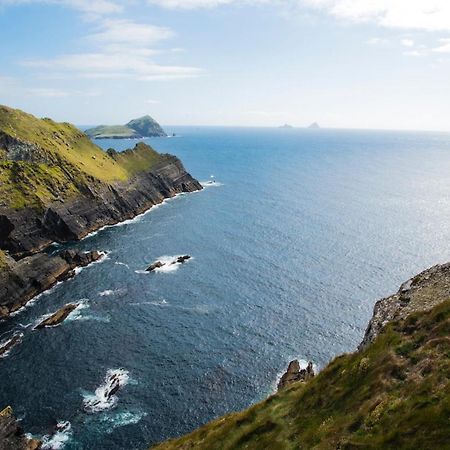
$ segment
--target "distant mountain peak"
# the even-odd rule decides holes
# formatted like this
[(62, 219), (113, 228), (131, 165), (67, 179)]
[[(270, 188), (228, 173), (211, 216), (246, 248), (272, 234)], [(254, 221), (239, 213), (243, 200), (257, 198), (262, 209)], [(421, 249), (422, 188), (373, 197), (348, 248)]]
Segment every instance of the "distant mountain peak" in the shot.
[(320, 125), (316, 122), (314, 122), (307, 127), (310, 129), (319, 129), (320, 127)]

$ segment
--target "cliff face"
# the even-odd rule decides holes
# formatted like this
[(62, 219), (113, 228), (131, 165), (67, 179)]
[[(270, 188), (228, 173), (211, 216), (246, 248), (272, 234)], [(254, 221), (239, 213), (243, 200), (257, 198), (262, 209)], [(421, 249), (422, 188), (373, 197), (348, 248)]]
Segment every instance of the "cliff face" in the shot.
[(28, 439), (19, 425), (16, 419), (12, 415), (6, 414), (4, 416), (0, 415), (0, 450), (37, 450), (41, 448), (41, 442), (33, 439)]
[[(104, 152), (72, 125), (56, 123), (49, 119), (38, 119), (21, 111), (0, 105), (0, 318), (16, 310), (34, 296), (68, 275), (75, 265), (70, 259), (36, 254), (53, 242), (66, 242), (80, 239), (99, 228), (132, 218), (164, 200), (183, 192), (191, 192), (202, 189), (201, 184), (187, 173), (179, 159), (170, 155), (158, 153), (143, 143), (137, 144), (134, 149), (119, 153), (112, 151)], [(86, 262), (78, 258), (80, 265)]]
[[(92, 179), (77, 187), (80, 192), (65, 199), (51, 201), (39, 208), (15, 208), (0, 206), (0, 247), (18, 257), (31, 254), (47, 246), (53, 242), (64, 242), (81, 239), (89, 233), (106, 225), (110, 225), (131, 218), (170, 197), (183, 192), (191, 192), (201, 189), (201, 185), (189, 175), (176, 157), (165, 155), (147, 171), (135, 174), (127, 180), (107, 183)], [(143, 145), (136, 150), (144, 150)]]
[(260, 449), (402, 449), (449, 449), (450, 420), (450, 264), (445, 264), (425, 271), (402, 285), (398, 293), (378, 302), (359, 351), (338, 357), (313, 378), (306, 382), (294, 382), (266, 400), (243, 412), (231, 414), (210, 423), (186, 436), (163, 443), (155, 447), (162, 450), (177, 449), (213, 450)]

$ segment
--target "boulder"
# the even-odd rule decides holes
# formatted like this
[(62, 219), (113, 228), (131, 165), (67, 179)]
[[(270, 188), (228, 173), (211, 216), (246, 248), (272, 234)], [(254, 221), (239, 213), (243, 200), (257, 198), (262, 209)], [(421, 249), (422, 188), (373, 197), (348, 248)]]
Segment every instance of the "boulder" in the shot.
[(158, 268), (160, 268), (164, 266), (165, 264), (160, 261), (156, 261), (156, 262), (150, 265), (146, 270), (146, 271), (151, 272)]
[(278, 391), (288, 386), (293, 383), (298, 382), (305, 382), (309, 380), (315, 376), (314, 370), (312, 361), (311, 363), (310, 361), (305, 369), (301, 369), (300, 364), (298, 360), (294, 360), (289, 363), (288, 369), (281, 378), (278, 384)]
[(40, 323), (34, 328), (39, 329), (49, 327), (53, 327), (63, 322), (69, 315), (72, 312), (80, 305), (77, 304), (67, 304), (62, 308)]

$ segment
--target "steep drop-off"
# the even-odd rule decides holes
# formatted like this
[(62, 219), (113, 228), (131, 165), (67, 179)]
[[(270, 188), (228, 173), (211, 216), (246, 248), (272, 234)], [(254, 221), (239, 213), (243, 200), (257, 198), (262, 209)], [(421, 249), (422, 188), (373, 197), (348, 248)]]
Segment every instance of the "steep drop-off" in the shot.
[(450, 264), (432, 267), (402, 285), (398, 293), (377, 303), (363, 342), (357, 352), (339, 356), (310, 381), (295, 382), (264, 401), (243, 412), (231, 414), (216, 420), (183, 437), (155, 446), (160, 450), (183, 449), (207, 450), (264, 449), (437, 449), (450, 449)]
[[(17, 266), (12, 270), (6, 252), (16, 260), (31, 256), (55, 242), (61, 243), (80, 239), (99, 228), (131, 218), (168, 198), (183, 192), (193, 192), (202, 188), (199, 182), (187, 173), (179, 159), (171, 155), (157, 153), (150, 147), (142, 143), (137, 144), (134, 149), (119, 153), (112, 151), (105, 152), (91, 142), (89, 138), (75, 127), (66, 123), (57, 123), (49, 119), (39, 119), (22, 111), (0, 106), (0, 252), (0, 299), (0, 317), (25, 302), (11, 295), (11, 274), (18, 270)], [(41, 291), (47, 284), (34, 271), (30, 277), (28, 269), (21, 273), (19, 284), (24, 292)], [(42, 266), (48, 270), (49, 265), (57, 267), (56, 272), (48, 271), (50, 278), (59, 279), (61, 262), (51, 260)], [(35, 264), (32, 260), (27, 267), (39, 272), (40, 262)], [(19, 265), (21, 270), (25, 265), (22, 260)], [(21, 298), (30, 299), (28, 293)], [(30, 280), (39, 280), (30, 284)]]

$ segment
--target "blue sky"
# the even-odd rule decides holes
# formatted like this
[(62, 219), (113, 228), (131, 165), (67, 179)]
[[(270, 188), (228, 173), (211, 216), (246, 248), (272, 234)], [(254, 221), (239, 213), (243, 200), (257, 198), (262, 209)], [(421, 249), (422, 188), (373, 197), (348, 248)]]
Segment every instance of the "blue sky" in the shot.
[(80, 124), (125, 123), (131, 118), (148, 113), (164, 124), (276, 126), (285, 123), (304, 127), (315, 120), (327, 127), (450, 130), (450, 0), (71, 0), (0, 0), (0, 102), (29, 111), (34, 114)]

